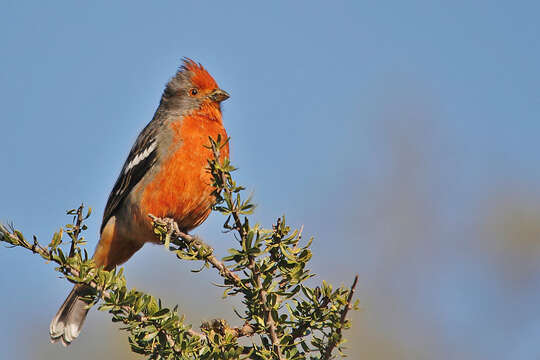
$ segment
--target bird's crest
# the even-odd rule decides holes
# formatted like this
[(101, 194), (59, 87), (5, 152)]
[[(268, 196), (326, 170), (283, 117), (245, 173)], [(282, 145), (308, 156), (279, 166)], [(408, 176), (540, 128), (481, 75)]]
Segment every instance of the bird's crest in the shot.
[(218, 88), (218, 86), (216, 82), (213, 78), (200, 63), (196, 63), (196, 62), (188, 58), (184, 58), (182, 67), (181, 65), (181, 70), (190, 72), (193, 74), (191, 78), (191, 82), (200, 89), (211, 90)]

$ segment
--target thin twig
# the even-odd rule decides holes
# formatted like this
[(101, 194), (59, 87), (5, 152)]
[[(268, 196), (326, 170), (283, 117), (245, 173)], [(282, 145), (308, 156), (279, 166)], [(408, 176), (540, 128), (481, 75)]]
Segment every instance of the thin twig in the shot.
[[(276, 325), (273, 319), (272, 315), (271, 310), (268, 306), (267, 299), (267, 293), (263, 288), (260, 273), (256, 267), (255, 261), (255, 257), (249, 254), (249, 263), (248, 267), (253, 274), (253, 276), (259, 290), (259, 297), (264, 311), (265, 323), (268, 324), (268, 328), (274, 352), (277, 354), (279, 359), (283, 359), (280, 345), (279, 340), (276, 329)], [(233, 217), (236, 212), (237, 211), (233, 210)], [(243, 233), (238, 232), (241, 237)], [(239, 217), (236, 215), (235, 219)], [(241, 226), (238, 228), (242, 228)]]
[[(276, 325), (272, 317), (271, 309), (268, 307), (267, 300), (267, 294), (262, 285), (260, 274), (255, 265), (255, 258), (250, 254), (248, 267), (252, 272), (259, 291), (259, 297), (262, 304), (266, 324), (267, 324), (274, 352), (277, 354), (279, 359), (283, 359), (279, 340), (276, 329)], [(242, 241), (245, 241), (246, 234), (236, 205), (231, 210), (231, 214), (233, 218), (236, 229)], [(217, 170), (223, 187), (221, 190), (225, 192), (230, 199), (234, 198), (231, 190), (227, 185), (227, 180), (223, 171)], [(219, 149), (216, 149), (214, 153), (215, 158), (217, 161), (220, 157)]]
[[(187, 244), (194, 247), (198, 250), (205, 248), (212, 248), (199, 238), (185, 233), (179, 230), (178, 224), (173, 220), (169, 218), (159, 218), (149, 213), (149, 217), (152, 218), (153, 222), (159, 225), (167, 227), (168, 231), (171, 231), (172, 235), (182, 238)], [(244, 286), (239, 276), (230, 270), (223, 262), (218, 260), (214, 255), (210, 254), (205, 256), (205, 260), (215, 268), (225, 277), (237, 286), (243, 288)]]
[[(252, 272), (258, 288), (260, 300), (264, 311), (265, 323), (268, 324), (268, 328), (273, 348), (279, 359), (283, 359), (283, 358), (276, 330), (276, 326), (271, 314), (271, 310), (268, 306), (267, 301), (267, 292), (263, 289), (260, 274), (257, 270), (255, 264), (255, 257), (249, 255), (249, 263), (248, 267)], [(235, 206), (231, 211), (235, 225), (235, 228), (243, 242), (244, 241), (246, 235), (244, 229), (238, 210)], [(223, 191), (225, 191), (228, 197), (232, 199), (233, 195), (231, 190), (226, 185), (226, 179), (223, 172), (219, 171), (220, 179), (223, 185)], [(219, 151), (215, 155), (216, 159), (219, 159)]]
[[(341, 313), (340, 323), (340, 327), (336, 331), (339, 340), (341, 337), (342, 329), (343, 329), (346, 318), (348, 311), (352, 308), (351, 303), (358, 280), (358, 275), (356, 275), (353, 282), (348, 295), (347, 300), (346, 306), (344, 308)], [(325, 353), (321, 359), (322, 360), (329, 360), (333, 350), (337, 343), (338, 342), (332, 339), (327, 348)]]
[(273, 348), (277, 355), (280, 360), (283, 359), (280, 346), (279, 341), (276, 330), (276, 326), (271, 313), (271, 309), (268, 307), (267, 300), (267, 295), (266, 291), (262, 287), (262, 282), (258, 272), (253, 268), (252, 270), (256, 280), (258, 288), (260, 289), (260, 298), (264, 311), (265, 317), (265, 321), (268, 325), (269, 330), (271, 339), (273, 346)]
[[(157, 217), (150, 213), (149, 216), (155, 224), (167, 227), (167, 235), (171, 237), (172, 242), (174, 243), (173, 236), (181, 238), (189, 245), (194, 247), (198, 250), (205, 248), (212, 248), (199, 238), (185, 233), (180, 230), (177, 222), (170, 218), (161, 218)], [(222, 275), (233, 283), (238, 287), (245, 287), (238, 275), (233, 272), (221, 261), (217, 259), (214, 255), (210, 254), (210, 255), (205, 256), (205, 260), (218, 270)], [(247, 323), (240, 327), (228, 328), (235, 333), (237, 337), (251, 336), (256, 332), (255, 328), (248, 323)], [(207, 336), (190, 329), (188, 332), (191, 336), (205, 337)]]
[(69, 257), (71, 257), (75, 255), (76, 242), (78, 238), (81, 231), (81, 227), (83, 220), (83, 215), (82, 211), (84, 207), (84, 204), (81, 204), (77, 210), (76, 215), (76, 219), (75, 224), (73, 230), (73, 235), (70, 248)]

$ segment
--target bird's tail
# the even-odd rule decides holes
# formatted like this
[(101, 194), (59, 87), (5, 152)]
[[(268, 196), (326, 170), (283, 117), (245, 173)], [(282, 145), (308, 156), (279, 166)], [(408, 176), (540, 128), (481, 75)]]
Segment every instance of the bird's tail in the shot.
[(51, 342), (54, 343), (61, 341), (64, 346), (68, 346), (75, 338), (77, 338), (80, 332), (88, 311), (88, 303), (81, 297), (91, 294), (93, 290), (90, 286), (78, 284), (80, 285), (75, 285), (51, 322), (49, 331)]

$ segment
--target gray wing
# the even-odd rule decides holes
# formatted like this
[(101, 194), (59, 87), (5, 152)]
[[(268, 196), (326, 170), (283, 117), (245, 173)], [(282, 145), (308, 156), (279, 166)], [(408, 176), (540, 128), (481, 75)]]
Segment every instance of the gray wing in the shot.
[(139, 135), (132, 148), (128, 156), (109, 196), (104, 213), (100, 232), (102, 231), (106, 223), (119, 207), (135, 186), (153, 166), (157, 159), (157, 137), (160, 126), (163, 122), (158, 119), (153, 119), (143, 130)]

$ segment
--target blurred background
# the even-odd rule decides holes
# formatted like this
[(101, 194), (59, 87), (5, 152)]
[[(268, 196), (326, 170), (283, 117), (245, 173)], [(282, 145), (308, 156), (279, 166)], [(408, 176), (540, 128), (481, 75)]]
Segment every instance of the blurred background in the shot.
[[(304, 234), (314, 236), (312, 270), (323, 279), (348, 286), (357, 272), (360, 277), (357, 293), (363, 310), (353, 315), (353, 329), (347, 332), (350, 359), (536, 359), (540, 357), (540, 93), (540, 35), (538, 2), (467, 1), (441, 2), (284, 1), (280, 2), (94, 1), (90, 2), (2, 0), (0, 7), (0, 110), (1, 132), (0, 221), (12, 221), (28, 236), (35, 234), (45, 244), (66, 221), (65, 211), (83, 202), (95, 208), (87, 235), (90, 250), (95, 246), (105, 201), (136, 135), (152, 117), (164, 86), (186, 55), (202, 63), (232, 97), (224, 104), (224, 121), (231, 138), (231, 156), (240, 182), (248, 186), (258, 204), (253, 220), (268, 226), (283, 213), (294, 226), (304, 225)], [(67, 281), (57, 278), (52, 266), (21, 249), (0, 249), (0, 348), (4, 359), (139, 359), (108, 315), (92, 310), (80, 338), (68, 349), (48, 343), (48, 323), (71, 288)], [(125, 265), (128, 285), (151, 293), (180, 308), (197, 328), (201, 321), (218, 317), (236, 321), (232, 309), (238, 300), (220, 300), (221, 290), (210, 284), (218, 278), (215, 272), (190, 273), (198, 265), (178, 261), (161, 247), (147, 246)], [(224, 255), (234, 240), (219, 231), (224, 219), (217, 214), (195, 231)]]

